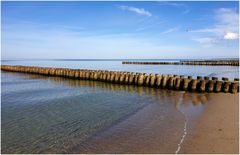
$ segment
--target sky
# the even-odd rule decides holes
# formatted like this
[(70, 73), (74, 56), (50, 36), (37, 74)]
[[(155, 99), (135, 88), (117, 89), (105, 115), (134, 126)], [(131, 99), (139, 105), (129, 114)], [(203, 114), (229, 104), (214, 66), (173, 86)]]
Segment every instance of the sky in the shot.
[(1, 6), (1, 55), (2, 59), (167, 59), (192, 58), (196, 59), (201, 58), (228, 58), (239, 57), (239, 2), (235, 1), (230, 2), (218, 1), (206, 2), (192, 1), (186, 2), (176, 1), (135, 2), (131, 1), (113, 2), (78, 2), (74, 1), (70, 2), (52, 2), (48, 1), (30, 2), (12, 2), (2, 1)]

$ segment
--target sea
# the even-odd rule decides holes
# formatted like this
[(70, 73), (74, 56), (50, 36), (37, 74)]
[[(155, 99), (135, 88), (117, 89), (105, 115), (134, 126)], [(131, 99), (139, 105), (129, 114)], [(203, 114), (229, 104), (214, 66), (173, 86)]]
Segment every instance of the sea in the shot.
[(187, 60), (185, 59), (68, 59), (46, 60), (41, 60), (1, 60), (2, 65), (16, 65), (31, 66), (54, 67), (70, 68), (83, 69), (100, 70), (121, 71), (140, 72), (145, 73), (168, 74), (177, 75), (192, 76), (196, 78), (198, 76), (205, 76), (222, 78), (223, 77), (227, 77), (231, 80), (239, 77), (239, 70), (238, 66), (208, 66), (186, 65), (146, 65), (126, 64), (122, 64), (122, 61), (143, 61), (152, 62), (150, 61), (156, 62), (161, 61), (174, 62), (182, 60)]
[[(114, 84), (97, 81), (77, 80), (60, 77), (51, 77), (39, 75), (13, 72), (1, 71), (1, 152), (4, 153), (112, 153), (179, 153), (185, 140), (191, 132), (210, 104), (213, 99), (213, 95), (206, 93), (190, 93), (182, 91), (165, 90), (127, 85)], [(227, 77), (231, 80), (239, 77), (239, 68), (235, 66), (203, 66), (181, 65), (134, 65), (122, 64), (122, 60), (82, 60), (77, 59), (73, 60), (2, 60), (1, 65), (15, 65), (70, 68), (81, 69), (124, 71), (165, 74), (173, 74), (189, 76), (193, 76)], [(175, 59), (169, 60), (157, 60), (144, 60), (147, 61), (180, 61)]]

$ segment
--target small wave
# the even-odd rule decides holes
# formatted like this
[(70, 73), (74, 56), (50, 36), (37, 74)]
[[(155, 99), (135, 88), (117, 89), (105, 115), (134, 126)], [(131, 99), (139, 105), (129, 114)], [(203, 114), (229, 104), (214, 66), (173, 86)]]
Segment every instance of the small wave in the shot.
[[(177, 110), (184, 116), (185, 122), (184, 123), (183, 134), (180, 141), (177, 146), (178, 146), (176, 152), (175, 150), (175, 154), (178, 154), (181, 149), (181, 146), (184, 141), (185, 138), (187, 134), (187, 126), (188, 120), (186, 114), (179, 109)], [(183, 99), (183, 93), (182, 93), (179, 100), (177, 104), (180, 105)]]

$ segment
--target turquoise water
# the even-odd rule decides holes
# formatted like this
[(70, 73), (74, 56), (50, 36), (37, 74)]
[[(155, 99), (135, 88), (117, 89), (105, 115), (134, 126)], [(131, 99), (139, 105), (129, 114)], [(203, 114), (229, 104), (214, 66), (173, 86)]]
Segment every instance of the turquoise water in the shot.
[[(81, 61), (59, 60), (58, 61), (50, 60), (27, 60), (29, 61), (24, 60), (22, 60), (17, 61), (2, 61), (2, 64), (11, 65), (18, 65), (52, 67), (60, 67), (73, 68), (86, 69), (101, 70), (124, 71), (140, 72), (147, 73), (171, 74), (190, 76), (196, 77), (197, 76), (208, 76), (212, 77), (213, 76), (221, 78), (222, 77), (227, 77), (232, 80), (235, 78), (239, 77), (239, 68), (236, 66), (207, 66), (185, 65), (134, 65), (122, 64), (122, 60), (95, 61), (91, 60)], [(180, 61), (178, 60), (173, 59), (167, 60), (161, 60), (155, 59), (157, 60), (150, 60), (153, 61)], [(146, 61), (148, 60), (143, 60)]]

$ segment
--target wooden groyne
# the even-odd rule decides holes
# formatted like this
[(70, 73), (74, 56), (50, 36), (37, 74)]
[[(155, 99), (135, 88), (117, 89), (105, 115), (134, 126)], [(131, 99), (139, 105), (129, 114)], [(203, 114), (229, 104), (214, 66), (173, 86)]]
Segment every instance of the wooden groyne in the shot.
[(0, 70), (8, 71), (29, 73), (50, 76), (55, 76), (71, 78), (76, 79), (93, 80), (121, 84), (142, 86), (159, 88), (161, 89), (178, 90), (194, 92), (210, 92), (208, 93), (214, 92), (235, 93), (239, 92), (239, 79), (235, 77), (234, 81), (229, 81), (228, 78), (224, 77), (220, 80), (216, 77), (208, 78), (210, 77), (204, 77), (198, 76), (197, 79), (193, 79), (192, 76), (184, 77), (182, 74), (181, 76), (175, 75), (170, 75), (150, 74), (130, 72), (121, 72), (101, 70), (91, 70), (79, 69), (57, 68), (44, 67), (22, 66), (16, 66), (2, 65)]
[(154, 62), (150, 62), (134, 61), (123, 61), (122, 64), (130, 64), (147, 65), (203, 65), (220, 66), (239, 66), (239, 60), (204, 60), (200, 61), (186, 61), (170, 62), (160, 62), (162, 61)]

